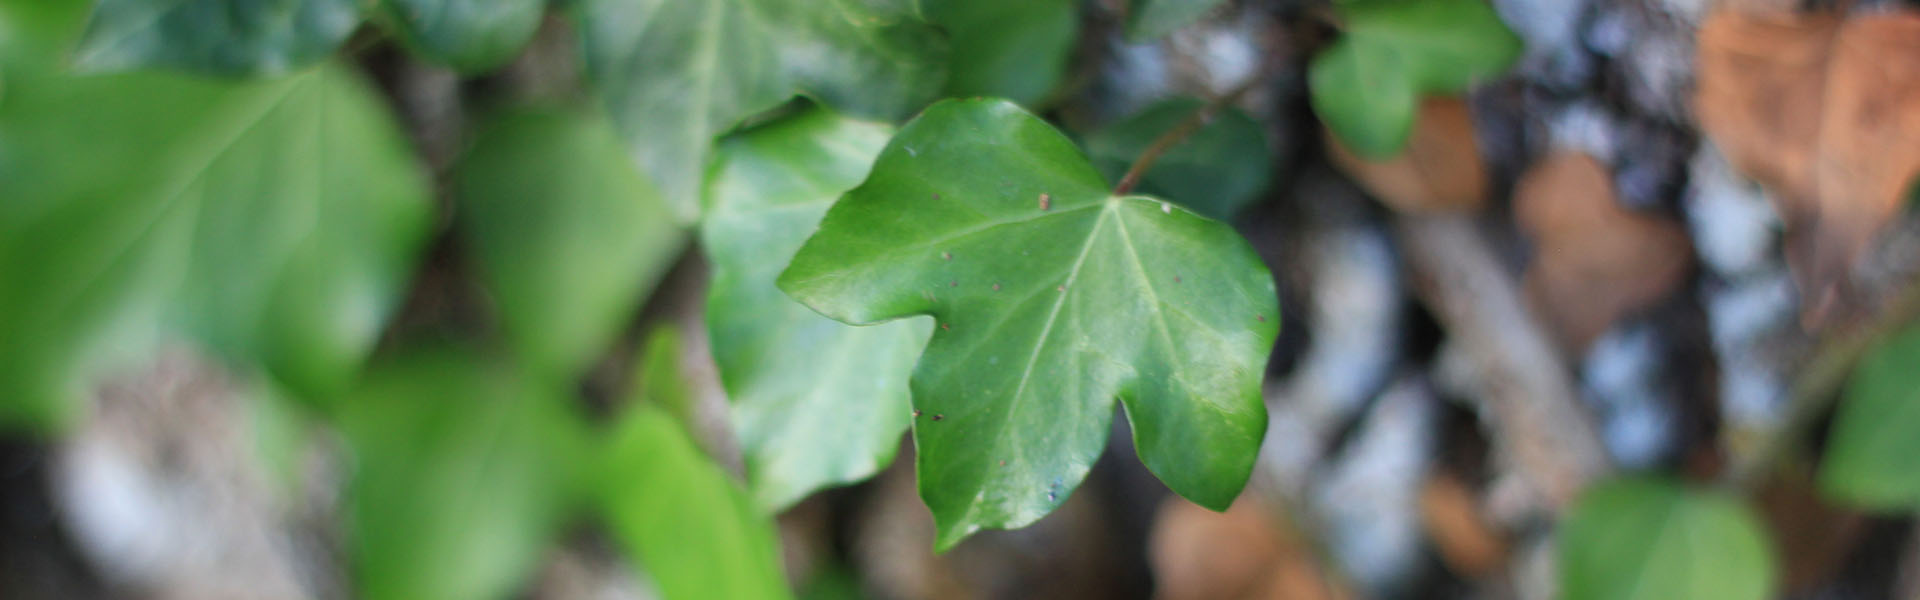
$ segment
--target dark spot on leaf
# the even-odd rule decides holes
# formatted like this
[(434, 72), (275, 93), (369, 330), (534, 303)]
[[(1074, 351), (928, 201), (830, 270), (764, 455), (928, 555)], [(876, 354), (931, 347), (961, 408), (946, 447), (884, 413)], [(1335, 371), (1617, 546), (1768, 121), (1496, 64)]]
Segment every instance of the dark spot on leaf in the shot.
[(1056, 492), (1052, 491), (1048, 491), (1047, 496), (1049, 502), (1057, 502)]
[(999, 466), (1003, 467), (1007, 465), (1007, 461), (1003, 459), (1003, 460), (998, 461)]
[(946, 323), (943, 323), (940, 325), (942, 330), (949, 330), (950, 332), (950, 325)]
[(1001, 285), (997, 283), (993, 284), (992, 283), (992, 288), (994, 291), (998, 291), (1001, 289)]
[(1040, 193), (1038, 199), (1039, 207), (1041, 211), (1046, 211), (1050, 209), (1050, 195), (1046, 193)]
[(951, 261), (952, 255), (948, 252), (942, 252), (942, 256), (943, 260)]
[(1176, 275), (1173, 279), (1175, 283), (1180, 283), (1182, 282), (1182, 278), (1180, 276)]
[(918, 409), (914, 409), (912, 412), (913, 417), (917, 418), (922, 415), (922, 411)]
[(958, 284), (957, 280), (955, 280), (950, 282), (950, 287), (956, 287), (959, 285)]
[(1256, 317), (1258, 321), (1262, 322), (1266, 322), (1266, 317), (1263, 315), (1257, 315)]
[(938, 201), (936, 200), (940, 200), (941, 196), (937, 193), (933, 193), (932, 195), (932, 199)]
[(1066, 288), (1064, 284), (1061, 284), (1056, 286), (1056, 290), (1062, 292), (1066, 291)]
[(940, 421), (944, 419), (944, 414), (935, 414), (931, 419), (935, 421)]

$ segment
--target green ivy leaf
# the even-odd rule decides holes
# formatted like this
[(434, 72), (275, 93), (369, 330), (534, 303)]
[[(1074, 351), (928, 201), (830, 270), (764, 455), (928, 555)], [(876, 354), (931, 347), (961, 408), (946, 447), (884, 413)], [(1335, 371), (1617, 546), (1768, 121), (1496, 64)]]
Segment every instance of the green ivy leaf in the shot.
[(383, 0), (380, 4), (385, 24), (411, 49), (433, 60), (468, 73), (483, 72), (500, 66), (514, 58), (533, 37), (543, 17), (546, 0)]
[(1130, 0), (1126, 24), (1126, 35), (1132, 41), (1144, 41), (1159, 38), (1196, 21), (1220, 4), (1223, 0)]
[(682, 220), (691, 223), (697, 216), (701, 177), (713, 140), (745, 118), (781, 104), (796, 93), (807, 93), (838, 109), (865, 116), (897, 118), (925, 103), (940, 90), (947, 45), (939, 30), (917, 19), (917, 5), (903, 0), (867, 0), (859, 2), (804, 0), (581, 0), (574, 6), (583, 46), (586, 72), (643, 168), (652, 175)]
[(73, 61), (79, 68), (91, 70), (122, 70), (143, 67), (168, 67), (222, 75), (277, 74), (299, 69), (320, 60), (329, 54), (362, 22), (361, 8), (356, 0), (100, 0)]
[(6, 99), (0, 106), (0, 186), (9, 196), (0, 208), (0, 422), (56, 426), (79, 405), (87, 379), (115, 358), (139, 354), (158, 328), (188, 334), (225, 356), (259, 363), (304, 399), (323, 398), (343, 390), (401, 295), (431, 221), (429, 185), (384, 107), (358, 76), (339, 66), (325, 65), (290, 78), (242, 84), (217, 83), (152, 72), (75, 78), (46, 65), (8, 63)]
[(1920, 437), (1913, 434), (1920, 429), (1920, 364), (1920, 326), (1910, 326), (1866, 356), (1856, 368), (1835, 421), (1820, 472), (1820, 484), (1826, 495), (1876, 510), (1910, 511), (1920, 507)]
[(894, 136), (865, 182), (837, 202), (779, 280), (782, 289), (821, 313), (847, 323), (864, 324), (929, 313), (939, 324), (911, 379), (920, 490), (940, 528), (937, 546), (946, 549), (981, 527), (1017, 527), (1033, 522), (1065, 500), (1104, 447), (1116, 396), (1125, 404), (1141, 459), (1175, 492), (1206, 507), (1224, 509), (1244, 486), (1267, 423), (1258, 387), (1279, 325), (1273, 280), (1252, 250), (1231, 228), (1156, 199), (1110, 196), (1100, 175), (1063, 134), (1005, 100), (947, 100), (929, 108)]
[(499, 306), (503, 327), (524, 363), (546, 376), (575, 377), (598, 357), (678, 255), (686, 237), (652, 184), (636, 170), (609, 126), (594, 114), (554, 109), (522, 109), (495, 117), (478, 135), (472, 148), (456, 167), (455, 183), (461, 208), (458, 223), (472, 248), (482, 279)]
[(949, 77), (945, 89), (945, 96), (995, 96), (1009, 98), (1028, 106), (1041, 100), (1055, 88), (1065, 71), (1078, 34), (1079, 18), (1075, 0), (934, 0), (928, 9), (931, 19), (950, 34), (952, 47)]
[(864, 480), (891, 461), (909, 419), (907, 379), (916, 349), (924, 346), (931, 324), (922, 320), (853, 328), (817, 314), (781, 293), (774, 281), (837, 197), (860, 182), (892, 132), (888, 127), (835, 116), (816, 108), (725, 140), (716, 151), (708, 186), (708, 205), (702, 227), (702, 242), (715, 268), (706, 313), (713, 354), (732, 403), (735, 430), (743, 448), (750, 487), (760, 507), (779, 510), (821, 487)]
[[(1261, 124), (1237, 109), (1227, 108), (1185, 140), (1167, 151), (1143, 174), (1136, 189), (1147, 194), (1168, 198), (1211, 218), (1227, 221), (1256, 199), (1268, 188), (1273, 159)], [(1187, 98), (1165, 101), (1085, 136), (1084, 147), (1097, 166), (1111, 179), (1119, 179), (1131, 165), (1159, 136), (1178, 126), (1203, 107), (1203, 101)]]
[(663, 407), (686, 404), (678, 371), (660, 372), (657, 365), (671, 361), (680, 351), (670, 331), (662, 329), (648, 342), (647, 377), (605, 446), (600, 476), (600, 503), (616, 539), (658, 585), (663, 597), (670, 600), (791, 598), (783, 574), (779, 550), (772, 524), (752, 503), (731, 477), (706, 457), (678, 421)]
[(1309, 86), (1315, 111), (1339, 139), (1358, 154), (1372, 158), (1387, 158), (1400, 153), (1410, 132), (1420, 95), (1458, 93), (1505, 70), (1520, 54), (1522, 43), (1502, 22), (1486, 0), (1361, 0), (1338, 6), (1345, 25), (1344, 35), (1310, 63)]
[(1685, 489), (1672, 483), (1650, 480), (1623, 480), (1602, 484), (1586, 492), (1563, 522), (1559, 535), (1561, 597), (1565, 600), (1630, 600), (1646, 598), (1686, 598), (1698, 600), (1758, 600), (1770, 597), (1775, 579), (1773, 554), (1769, 542), (1753, 514), (1737, 500), (1716, 492)]
[(396, 599), (416, 600), (504, 598), (518, 587), (554, 538), (578, 489), (578, 467), (588, 455), (586, 432), (561, 395), (517, 374), (512, 367), (470, 355), (444, 352), (415, 354), (398, 363), (374, 369), (342, 410), (341, 427), (355, 458), (347, 508), (353, 564), (361, 597), (373, 600)]

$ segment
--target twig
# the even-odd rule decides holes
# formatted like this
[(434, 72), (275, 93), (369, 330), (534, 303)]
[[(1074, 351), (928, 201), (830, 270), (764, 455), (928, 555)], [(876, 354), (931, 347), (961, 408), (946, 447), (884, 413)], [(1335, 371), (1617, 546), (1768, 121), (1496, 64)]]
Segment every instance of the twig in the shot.
[(1520, 475), (1556, 509), (1568, 505), (1588, 483), (1610, 471), (1610, 462), (1584, 410), (1576, 403), (1575, 388), (1554, 346), (1526, 310), (1516, 286), (1468, 217), (1452, 216), (1397, 218), (1394, 232), (1407, 261), (1416, 290), (1454, 338), (1463, 344), (1487, 382), (1484, 392), (1498, 438), (1505, 441)]
[(1145, 172), (1165, 153), (1178, 145), (1207, 124), (1225, 108), (1237, 102), (1241, 97), (1279, 72), (1285, 63), (1277, 58), (1278, 53), (1268, 52), (1268, 58), (1258, 70), (1232, 89), (1214, 97), (1184, 120), (1155, 139), (1130, 166), (1113, 189), (1113, 195), (1118, 196), (1131, 192)]

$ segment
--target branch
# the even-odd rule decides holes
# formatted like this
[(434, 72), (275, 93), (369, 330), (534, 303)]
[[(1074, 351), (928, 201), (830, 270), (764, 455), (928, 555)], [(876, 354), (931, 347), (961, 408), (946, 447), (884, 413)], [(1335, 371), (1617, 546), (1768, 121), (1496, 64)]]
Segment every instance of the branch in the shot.
[(1610, 471), (1609, 459), (1584, 410), (1577, 404), (1574, 385), (1558, 351), (1527, 311), (1517, 287), (1468, 216), (1398, 217), (1394, 230), (1417, 292), (1454, 338), (1463, 344), (1487, 383), (1484, 395), (1498, 439), (1505, 441), (1521, 477), (1544, 496), (1555, 509), (1568, 505), (1588, 483)]

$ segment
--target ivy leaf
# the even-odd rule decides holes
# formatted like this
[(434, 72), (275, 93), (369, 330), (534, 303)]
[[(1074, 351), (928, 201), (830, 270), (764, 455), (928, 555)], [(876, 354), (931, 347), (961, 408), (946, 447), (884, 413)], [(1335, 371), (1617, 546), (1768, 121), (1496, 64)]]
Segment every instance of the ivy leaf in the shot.
[(1258, 387), (1278, 326), (1274, 283), (1252, 249), (1228, 227), (1154, 198), (1110, 196), (1098, 172), (1059, 131), (1005, 100), (950, 100), (935, 104), (903, 128), (882, 152), (868, 180), (838, 201), (780, 278), (781, 288), (825, 316), (860, 325), (928, 313), (939, 323), (911, 379), (920, 490), (941, 530), (936, 545), (944, 550), (981, 527), (1018, 528), (1061, 504), (1105, 446), (1115, 397), (1125, 405), (1141, 458), (1176, 493), (1209, 508), (1224, 509), (1245, 485), (1267, 422)]
[(1144, 41), (1159, 38), (1196, 21), (1220, 4), (1223, 0), (1130, 0), (1126, 24), (1126, 37), (1133, 41)]
[(1758, 600), (1771, 597), (1775, 577), (1773, 551), (1755, 516), (1739, 501), (1716, 492), (1690, 490), (1671, 483), (1649, 480), (1626, 480), (1604, 483), (1586, 492), (1563, 523), (1559, 535), (1561, 597), (1567, 600), (1629, 600), (1641, 598), (1684, 598), (1704, 600)]
[(356, 459), (347, 508), (353, 563), (361, 596), (370, 599), (476, 599), (505, 597), (520, 585), (558, 531), (579, 482), (579, 469), (588, 449), (584, 428), (566, 404), (568, 398), (537, 385), (510, 367), (472, 355), (445, 351), (419, 353), (373, 370), (343, 408), (340, 425)]
[(749, 484), (760, 507), (779, 510), (822, 486), (849, 483), (867, 478), (891, 461), (909, 419), (907, 379), (916, 349), (924, 346), (931, 324), (920, 320), (854, 328), (819, 315), (779, 292), (775, 280), (838, 195), (860, 183), (892, 131), (888, 127), (835, 116), (816, 108), (728, 139), (717, 150), (707, 188), (709, 200), (700, 235), (715, 268), (706, 313), (713, 354), (732, 403), (735, 431), (743, 447)]
[(288, 78), (239, 85), (153, 73), (74, 77), (41, 65), (9, 63), (5, 104), (0, 106), (0, 187), (9, 197), (0, 207), (0, 399), (0, 423), (56, 425), (76, 409), (87, 379), (114, 358), (137, 354), (159, 329), (188, 334), (226, 357), (255, 361), (304, 399), (322, 398), (344, 390), (401, 295), (431, 220), (428, 183), (381, 103), (354, 73), (330, 64)]
[(866, 0), (862, 2), (822, 2), (815, 0), (582, 0), (575, 5), (576, 22), (583, 40), (585, 71), (641, 165), (659, 185), (683, 222), (697, 218), (700, 179), (713, 139), (751, 115), (777, 106), (796, 93), (807, 93), (836, 108), (865, 116), (896, 118), (916, 108), (936, 95), (944, 78), (945, 40), (938, 30), (916, 18), (918, 5), (904, 0)]
[(75, 65), (85, 70), (123, 70), (144, 67), (167, 67), (221, 75), (280, 74), (301, 68), (327, 57), (360, 23), (363, 17), (357, 0), (100, 0), (74, 58)]
[[(686, 404), (678, 374), (650, 368), (634, 399), (605, 445), (600, 477), (599, 501), (617, 541), (657, 583), (664, 599), (681, 600), (713, 598), (772, 599), (792, 597), (784, 578), (778, 544), (771, 521), (760, 512), (727, 473), (709, 460), (685, 431), (681, 423), (663, 407)], [(650, 356), (642, 357), (651, 368), (678, 355), (679, 349), (669, 329), (661, 329), (646, 344)]]
[(534, 35), (543, 17), (546, 0), (383, 0), (380, 5), (386, 24), (409, 48), (433, 60), (468, 73), (484, 72), (503, 65), (515, 57)]
[(654, 286), (677, 256), (685, 238), (658, 192), (633, 166), (608, 124), (590, 113), (553, 109), (522, 109), (495, 117), (478, 135), (471, 150), (456, 167), (455, 183), (460, 202), (459, 225), (472, 246), (482, 279), (499, 306), (504, 329), (524, 363), (545, 375), (572, 377), (588, 366), (618, 333), (646, 292)]
[(1312, 106), (1328, 127), (1355, 153), (1368, 158), (1388, 158), (1400, 152), (1408, 137), (1421, 95), (1460, 93), (1475, 83), (1491, 78), (1509, 66), (1523, 49), (1520, 40), (1503, 24), (1486, 0), (1360, 0), (1338, 6), (1346, 28), (1341, 38), (1311, 61), (1309, 79)]
[(1040, 101), (1055, 88), (1065, 71), (1078, 34), (1079, 18), (1074, 0), (934, 0), (928, 9), (931, 19), (950, 34), (952, 47), (949, 77), (945, 89), (945, 96), (995, 96), (1009, 98), (1028, 106)]
[(1920, 439), (1913, 434), (1920, 425), (1920, 373), (1914, 367), (1920, 359), (1920, 326), (1910, 326), (1864, 358), (1852, 375), (1844, 403), (1839, 407), (1820, 473), (1820, 485), (1827, 495), (1877, 510), (1908, 511), (1920, 507)]
[[(1273, 159), (1264, 135), (1265, 128), (1241, 111), (1230, 108), (1217, 114), (1212, 121), (1163, 154), (1143, 175), (1137, 187), (1141, 192), (1171, 199), (1212, 219), (1229, 220), (1268, 188)], [(1105, 175), (1112, 179), (1119, 179), (1136, 159), (1164, 133), (1176, 127), (1202, 108), (1204, 101), (1186, 98), (1161, 102), (1123, 120), (1090, 133), (1083, 142), (1088, 154)]]

